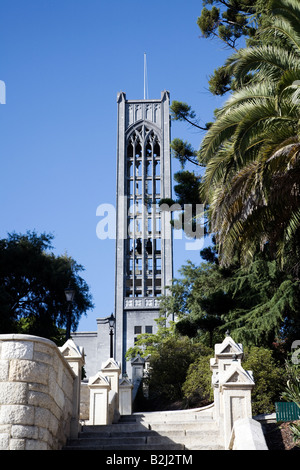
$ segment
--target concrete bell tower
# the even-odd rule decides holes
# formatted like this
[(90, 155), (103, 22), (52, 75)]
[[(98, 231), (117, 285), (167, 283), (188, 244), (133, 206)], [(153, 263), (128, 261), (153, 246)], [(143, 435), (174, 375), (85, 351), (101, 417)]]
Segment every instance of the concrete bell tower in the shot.
[(171, 212), (167, 211), (160, 211), (159, 202), (161, 198), (171, 198), (170, 118), (169, 113), (170, 98), (169, 92), (163, 91), (159, 100), (127, 100), (124, 92), (119, 93), (117, 98), (118, 108), (117, 152), (117, 196), (115, 294), (115, 315), (116, 319), (115, 338), (115, 357), (122, 365), (122, 373), (126, 372), (125, 354), (128, 348), (134, 346), (135, 339), (139, 333), (155, 333), (157, 329), (155, 320), (159, 315), (159, 296), (165, 293), (165, 287), (170, 285), (173, 273)]

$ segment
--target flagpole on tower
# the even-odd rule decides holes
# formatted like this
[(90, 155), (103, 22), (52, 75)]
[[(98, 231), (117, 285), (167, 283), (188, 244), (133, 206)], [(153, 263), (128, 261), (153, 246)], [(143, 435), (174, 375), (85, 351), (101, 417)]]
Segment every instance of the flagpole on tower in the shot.
[(146, 53), (144, 53), (144, 100), (147, 99), (148, 99), (148, 88), (147, 71), (147, 66), (146, 57)]

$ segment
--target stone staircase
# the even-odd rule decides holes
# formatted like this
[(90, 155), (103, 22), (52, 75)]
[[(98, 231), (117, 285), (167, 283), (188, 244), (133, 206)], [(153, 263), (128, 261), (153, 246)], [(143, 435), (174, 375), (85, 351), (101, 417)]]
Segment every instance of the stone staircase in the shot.
[(70, 439), (63, 450), (117, 450), (121, 451), (126, 450), (149, 450), (153, 451), (160, 450), (220, 450), (224, 449), (222, 439), (217, 426), (213, 419), (212, 412), (212, 408), (202, 409), (156, 412), (135, 413), (129, 416), (122, 416), (118, 423), (109, 425), (84, 425), (77, 439)]

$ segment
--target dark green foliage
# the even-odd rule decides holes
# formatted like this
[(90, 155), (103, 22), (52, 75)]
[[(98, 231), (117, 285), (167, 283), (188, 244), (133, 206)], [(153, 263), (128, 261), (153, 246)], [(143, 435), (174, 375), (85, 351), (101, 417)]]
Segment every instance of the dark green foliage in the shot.
[(226, 323), (230, 331), (234, 331), (236, 340), (245, 341), (249, 344), (253, 344), (270, 346), (278, 338), (284, 339), (286, 348), (288, 348), (293, 338), (299, 334), (300, 330), (290, 328), (295, 323), (299, 310), (299, 283), (291, 277), (284, 273), (280, 270), (276, 261), (270, 261), (262, 259), (257, 259), (251, 263), (248, 268), (241, 268), (237, 270), (233, 278), (228, 284), (228, 289), (232, 296), (237, 307), (227, 315)]
[(219, 267), (215, 245), (201, 252), (208, 262), (196, 266), (189, 261), (180, 271), (182, 277), (174, 280), (170, 288), (171, 296), (163, 297), (162, 305), (165, 312), (173, 312), (179, 319), (175, 327), (179, 333), (194, 338), (201, 338), (207, 345), (212, 346), (228, 329), (235, 340), (246, 345), (258, 345), (272, 348), (278, 340), (284, 344), (284, 349), (289, 350), (292, 340), (300, 335), (299, 310), (299, 301), (300, 297), (299, 282), (291, 276), (281, 270), (276, 261), (268, 258), (267, 254), (258, 254), (255, 260), (247, 267), (242, 267), (237, 263), (233, 264), (228, 268)]
[(185, 170), (187, 171), (178, 172), (174, 175), (174, 179), (177, 184), (175, 184), (174, 189), (176, 196), (177, 196), (176, 203), (179, 203), (183, 207), (184, 204), (200, 204), (201, 202), (199, 187), (201, 182), (201, 177), (196, 175), (194, 172), (189, 171)]
[(172, 156), (178, 160), (183, 169), (187, 161), (198, 165), (197, 157), (197, 153), (188, 142), (183, 142), (181, 139), (175, 138), (171, 143)]
[(203, 127), (198, 124), (196, 118), (196, 114), (187, 103), (181, 102), (174, 100), (171, 105), (170, 108), (171, 119), (174, 120), (185, 121), (195, 127), (202, 130), (207, 130), (207, 126)]
[(151, 355), (151, 367), (149, 387), (151, 397), (159, 396), (163, 399), (172, 402), (183, 399), (183, 395), (182, 386), (186, 379), (189, 365), (193, 363), (200, 354), (201, 348), (200, 344), (193, 344), (187, 337), (183, 338), (178, 338), (171, 336), (161, 343), (157, 345), (157, 353)]
[[(264, 22), (265, 12), (268, 2), (260, 0), (203, 0), (204, 6), (197, 20), (198, 25), (204, 38), (217, 38), (233, 50), (237, 50), (238, 44), (243, 40), (250, 45), (254, 43), (258, 26)], [(209, 79), (209, 89), (212, 94), (217, 95), (222, 95), (235, 88), (235, 82), (234, 77), (227, 67), (223, 65), (216, 69)], [(205, 7), (212, 4), (210, 9)]]
[[(212, 352), (203, 343), (178, 334), (175, 328), (175, 324), (171, 321), (167, 326), (167, 318), (164, 311), (159, 319), (156, 320), (158, 325), (158, 330), (156, 334), (142, 334), (138, 336), (134, 347), (129, 349), (126, 354), (127, 359), (131, 359), (135, 357), (139, 354), (143, 357), (150, 355), (150, 369), (149, 376), (146, 380), (149, 390), (150, 395), (148, 403), (143, 402), (143, 406), (149, 406), (149, 403), (160, 403), (160, 406), (170, 406), (175, 402), (185, 402), (190, 405), (195, 399), (189, 399), (188, 392), (184, 393), (183, 386), (189, 374), (189, 367), (202, 356), (205, 357), (209, 365), (209, 356)], [(206, 388), (203, 397), (197, 396), (198, 402), (206, 403), (208, 398)]]
[(252, 413), (253, 415), (274, 413), (275, 409), (275, 402), (279, 401), (280, 395), (286, 381), (286, 376), (281, 364), (276, 361), (271, 350), (261, 347), (253, 346), (249, 348), (246, 348), (242, 365), (245, 370), (251, 370), (253, 374), (255, 385), (251, 395), (252, 399)]
[(232, 77), (227, 68), (223, 66), (220, 67), (213, 71), (215, 72), (210, 76), (209, 83), (209, 90), (212, 94), (217, 95), (223, 95), (227, 92), (230, 91), (232, 82)]
[[(212, 36), (218, 38), (226, 43), (226, 45), (234, 49), (236, 48), (238, 39), (242, 37), (254, 37), (262, 9), (267, 3), (260, 0), (204, 0), (203, 3), (204, 6), (201, 12), (201, 16), (197, 18), (197, 23), (204, 37), (208, 38)], [(210, 9), (206, 9), (206, 5), (213, 5)]]
[(184, 120), (193, 120), (195, 117), (195, 113), (187, 103), (181, 102), (174, 100), (171, 105), (170, 110), (170, 114), (172, 119), (181, 121)]
[(209, 10), (205, 7), (202, 9), (201, 16), (198, 18), (197, 23), (204, 37), (208, 38), (209, 37), (213, 34), (215, 34), (215, 30), (217, 29), (220, 22), (220, 9), (214, 6)]
[(300, 365), (299, 361), (300, 353), (300, 348), (296, 349), (295, 352), (296, 353), (294, 358), (286, 361), (285, 365), (286, 379), (286, 383), (282, 390), (281, 398), (288, 402), (292, 402), (296, 403), (299, 408), (300, 406)]
[(258, 28), (256, 36), (259, 41), (251, 47), (242, 48), (228, 59), (226, 67), (235, 79), (235, 91), (218, 112), (215, 121), (203, 139), (199, 152), (199, 159), (207, 165), (202, 181), (203, 196), (207, 198), (209, 209), (210, 230), (215, 233), (219, 244), (220, 262), (224, 264), (230, 264), (232, 258), (238, 251), (242, 264), (250, 263), (259, 246), (262, 250), (268, 248), (274, 259), (278, 259), (287, 272), (293, 273), (297, 277), (299, 246), (300, 217), (298, 184), (299, 180), (299, 84), (296, 78), (299, 74), (299, 33), (300, 15), (299, 2), (292, 0), (273, 0), (269, 2), (270, 8), (269, 15), (265, 15), (264, 28)]
[(213, 389), (211, 383), (212, 373), (210, 369), (210, 360), (213, 356), (213, 350), (207, 349), (190, 365), (187, 373), (187, 377), (182, 387), (184, 399), (186, 400), (188, 407), (193, 407), (206, 406), (213, 402)]
[(71, 283), (75, 290), (75, 297), (72, 314), (72, 325), (74, 330), (82, 314), (92, 307), (91, 297), (85, 281), (77, 274), (84, 269), (68, 256), (56, 256), (50, 251), (53, 237), (47, 234), (38, 235), (32, 231), (25, 234), (9, 234), (7, 238), (0, 240), (0, 333), (11, 333), (16, 332), (36, 335), (59, 341), (62, 336), (61, 330), (66, 324), (66, 315), (67, 307), (64, 290)]
[(165, 312), (173, 312), (179, 320), (176, 324), (176, 329), (180, 334), (192, 337), (196, 337), (206, 344), (211, 347), (220, 339), (220, 326), (224, 324), (223, 316), (228, 310), (232, 301), (226, 292), (224, 286), (226, 277), (216, 264), (204, 263), (197, 267), (193, 263), (189, 262), (179, 270), (183, 278), (179, 279), (174, 279), (170, 290), (171, 294), (163, 297), (161, 305)]
[[(184, 170), (174, 174), (174, 179), (177, 183), (174, 187), (174, 192), (177, 197), (176, 200), (166, 199), (160, 199), (160, 210), (169, 210), (173, 205), (174, 214), (171, 222), (175, 229), (183, 229), (187, 237), (193, 238), (205, 230), (203, 214), (204, 210), (203, 209), (200, 195), (201, 177), (196, 175), (193, 171)], [(197, 232), (197, 226), (199, 229)]]

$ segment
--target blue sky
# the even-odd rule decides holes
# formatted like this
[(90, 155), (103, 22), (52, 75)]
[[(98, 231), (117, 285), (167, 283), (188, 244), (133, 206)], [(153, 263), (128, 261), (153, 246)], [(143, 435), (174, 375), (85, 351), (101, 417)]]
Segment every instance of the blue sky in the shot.
[[(0, 155), (1, 161), (0, 184), (0, 237), (4, 238), (10, 232), (24, 233), (29, 230), (54, 234), (54, 253), (59, 254), (67, 253), (86, 268), (82, 275), (90, 287), (95, 307), (79, 324), (78, 331), (92, 331), (96, 329), (96, 318), (110, 315), (114, 307), (115, 240), (98, 240), (95, 228), (100, 219), (95, 215), (98, 205), (106, 203), (115, 205), (116, 179), (116, 164), (117, 92), (124, 91), (128, 99), (142, 99), (144, 87), (144, 52), (147, 56), (149, 98), (160, 98), (162, 90), (170, 90), (171, 99), (190, 103), (203, 123), (212, 120), (214, 110), (223, 100), (208, 93), (208, 78), (230, 53), (221, 43), (201, 38), (196, 21), (201, 12), (202, 4), (201, 0), (144, 2), (133, 0), (0, 0), (0, 79), (6, 84), (6, 105), (0, 105)], [(174, 276), (187, 259), (200, 263), (199, 251), (185, 251), (185, 238), (174, 243)], [(203, 135), (181, 123), (173, 123), (172, 138), (178, 137), (190, 141), (195, 148), (199, 147)], [(173, 173), (179, 169), (178, 165), (173, 161)]]

